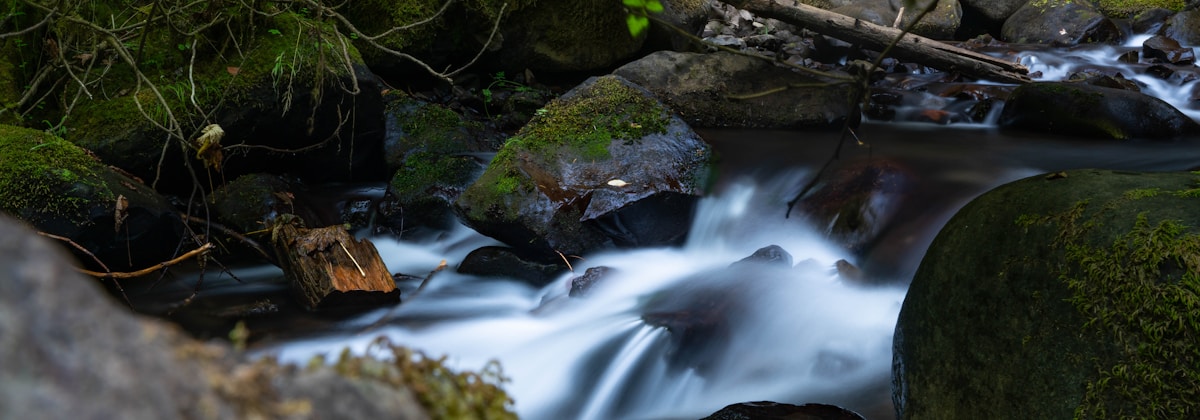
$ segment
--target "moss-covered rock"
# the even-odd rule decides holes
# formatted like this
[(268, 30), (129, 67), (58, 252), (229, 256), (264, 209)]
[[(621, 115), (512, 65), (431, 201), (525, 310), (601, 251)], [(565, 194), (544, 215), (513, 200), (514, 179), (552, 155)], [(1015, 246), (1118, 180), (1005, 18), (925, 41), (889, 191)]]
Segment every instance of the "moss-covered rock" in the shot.
[[(169, 259), (181, 234), (181, 226), (173, 208), (165, 199), (138, 181), (116, 172), (73, 144), (40, 131), (0, 124), (0, 210), (26, 221), (40, 230), (69, 238), (87, 249), (114, 271), (147, 265)], [(82, 263), (92, 265), (92, 258), (80, 255)]]
[(646, 91), (615, 75), (593, 78), (554, 101), (503, 146), (491, 162), (484, 174), (461, 195), (455, 206), (460, 218), (468, 225), (519, 250), (544, 258), (558, 258), (558, 253), (578, 255), (612, 245), (649, 245), (679, 242), (686, 233), (691, 206), (706, 189), (711, 149)]
[(1099, 10), (1109, 17), (1118, 18), (1128, 18), (1151, 9), (1165, 9), (1177, 12), (1183, 9), (1186, 4), (1185, 0), (1097, 0), (1096, 4)]
[(1001, 29), (1001, 39), (1007, 42), (1020, 43), (1054, 44), (1067, 46), (1085, 43), (1120, 43), (1125, 36), (1114, 22), (1099, 11), (1090, 0), (1031, 0), (1008, 17)]
[(1024, 84), (1012, 92), (1001, 113), (998, 123), (1001, 128), (1038, 131), (1063, 135), (1124, 140), (1129, 139), (1171, 139), (1200, 132), (1200, 125), (1166, 102), (1139, 92), (1091, 85), (1084, 83), (1058, 82)]
[(1200, 323), (1200, 173), (1134, 173), (1082, 170), (1029, 178), (997, 188), (970, 202), (943, 228), (925, 256), (909, 290), (896, 327), (894, 357), (894, 399), (901, 418), (1191, 418), (1199, 412), (1200, 352), (1195, 345)]

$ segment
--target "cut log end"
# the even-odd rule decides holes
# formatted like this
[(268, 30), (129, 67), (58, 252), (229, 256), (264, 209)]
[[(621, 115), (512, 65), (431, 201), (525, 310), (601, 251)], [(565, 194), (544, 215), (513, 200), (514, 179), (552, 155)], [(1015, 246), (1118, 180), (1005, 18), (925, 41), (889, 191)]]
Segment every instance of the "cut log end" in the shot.
[(275, 227), (272, 244), (280, 258), (280, 263), (298, 300), (310, 310), (352, 306), (368, 307), (399, 302), (400, 292), (373, 244), (368, 239), (356, 240), (340, 226), (311, 229), (298, 228), (285, 222)]

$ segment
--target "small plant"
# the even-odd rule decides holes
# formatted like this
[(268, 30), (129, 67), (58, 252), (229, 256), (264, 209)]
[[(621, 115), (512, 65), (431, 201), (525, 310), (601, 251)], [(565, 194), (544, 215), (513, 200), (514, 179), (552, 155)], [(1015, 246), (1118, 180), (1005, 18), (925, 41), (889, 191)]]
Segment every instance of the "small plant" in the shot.
[(280, 36), (282, 35), (281, 31), (277, 29), (272, 28), (267, 30), (267, 33), (271, 35)]
[(631, 35), (635, 38), (648, 28), (649, 24), (649, 19), (648, 15), (651, 13), (662, 13), (664, 9), (662, 3), (658, 0), (623, 0), (624, 5), (627, 7), (628, 13), (626, 22)]
[(503, 88), (510, 89), (517, 92), (530, 92), (535, 90), (528, 86), (518, 82), (506, 79), (505, 72), (499, 71), (493, 75), (493, 81), (486, 87), (482, 91), (485, 102), (490, 103), (493, 97), (493, 88)]

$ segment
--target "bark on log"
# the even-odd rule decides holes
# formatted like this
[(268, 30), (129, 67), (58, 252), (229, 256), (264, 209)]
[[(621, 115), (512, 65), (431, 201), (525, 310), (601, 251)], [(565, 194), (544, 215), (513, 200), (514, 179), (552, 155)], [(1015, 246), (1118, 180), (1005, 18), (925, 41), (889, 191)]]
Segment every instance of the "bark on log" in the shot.
[(292, 290), (300, 302), (310, 309), (351, 306), (365, 306), (399, 302), (400, 292), (373, 244), (368, 240), (357, 241), (340, 226), (311, 229), (298, 228), (289, 223), (280, 223), (273, 229), (272, 242), (281, 266), (290, 282)]
[[(881, 51), (903, 32), (899, 29), (886, 27), (803, 4), (785, 0), (749, 0), (742, 2), (734, 0), (726, 3), (764, 17), (776, 19), (845, 41), (858, 44), (867, 49)], [(950, 45), (931, 39), (907, 33), (888, 53), (896, 59), (918, 63), (947, 72), (956, 72), (965, 76), (998, 82), (1022, 84), (1032, 82), (1028, 75), (1028, 69), (1021, 65)]]

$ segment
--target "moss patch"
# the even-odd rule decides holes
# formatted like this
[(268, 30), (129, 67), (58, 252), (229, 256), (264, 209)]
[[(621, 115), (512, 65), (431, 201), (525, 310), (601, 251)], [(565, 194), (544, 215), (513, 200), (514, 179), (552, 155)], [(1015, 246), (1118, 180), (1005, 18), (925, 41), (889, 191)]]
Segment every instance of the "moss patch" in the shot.
[[(375, 379), (396, 387), (406, 387), (413, 390), (421, 404), (425, 406), (432, 419), (517, 419), (510, 409), (512, 401), (500, 386), (506, 381), (498, 362), (491, 362), (479, 372), (454, 372), (444, 366), (445, 358), (432, 359), (420, 353), (392, 344), (384, 338), (374, 344), (390, 361), (384, 362), (374, 357), (352, 356), (347, 348), (333, 367), (342, 375), (351, 378)], [(313, 364), (317, 366), (324, 365), (324, 360), (314, 359)]]
[[(670, 113), (652, 96), (614, 76), (599, 77), (587, 88), (580, 88), (552, 101), (512, 138), (508, 140), (473, 187), (464, 192), (464, 198), (475, 204), (471, 217), (480, 219), (498, 207), (508, 208), (506, 196), (519, 191), (533, 191), (536, 187), (535, 175), (519, 169), (545, 166), (556, 169), (559, 159), (603, 160), (611, 158), (608, 149), (614, 140), (634, 141), (651, 134), (665, 133), (670, 121)], [(502, 212), (512, 218), (517, 216), (515, 211)]]
[(1129, 224), (1128, 220), (1112, 220), (1109, 210), (1132, 201), (1144, 201), (1148, 207), (1158, 207), (1153, 200), (1161, 196), (1187, 197), (1187, 189), (1168, 193), (1156, 188), (1128, 190), (1120, 197), (1098, 205), (1081, 202), (1065, 212), (1037, 220), (1025, 219), (1026, 226), (1037, 223), (1057, 226), (1061, 233), (1055, 245), (1064, 250), (1068, 264), (1059, 277), (1072, 292), (1071, 303), (1087, 320), (1083, 327), (1087, 332), (1100, 334), (1116, 345), (1119, 352), (1113, 359), (1097, 358), (1098, 378), (1088, 383), (1084, 399), (1075, 412), (1076, 418), (1191, 418), (1200, 408), (1200, 341), (1200, 230), (1176, 220), (1146, 212), (1139, 213), (1129, 229), (1106, 246), (1098, 245), (1091, 231), (1104, 224)]
[(60, 217), (72, 220), (87, 220), (86, 209), (97, 199), (106, 201), (116, 199), (101, 178), (99, 172), (105, 169), (102, 164), (71, 143), (39, 131), (0, 124), (0, 209), (27, 220), (38, 221), (50, 217)]
[(1120, 18), (1127, 18), (1150, 9), (1159, 8), (1169, 9), (1173, 12), (1177, 12), (1183, 9), (1186, 4), (1185, 0), (1097, 0), (1096, 3), (1101, 12), (1109, 17)]

